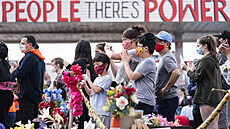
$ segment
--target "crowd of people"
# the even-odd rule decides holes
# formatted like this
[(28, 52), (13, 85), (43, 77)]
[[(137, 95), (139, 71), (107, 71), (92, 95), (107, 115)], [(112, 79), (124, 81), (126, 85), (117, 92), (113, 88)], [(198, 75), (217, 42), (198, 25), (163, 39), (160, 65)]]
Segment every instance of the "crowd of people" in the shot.
[[(82, 69), (82, 73), (87, 75), (86, 81), (83, 87), (83, 92), (96, 112), (99, 113), (101, 121), (109, 128), (111, 114), (101, 109), (99, 105), (106, 105), (107, 91), (117, 83), (129, 83), (133, 87), (137, 89), (136, 95), (139, 103), (131, 105), (136, 109), (143, 110), (144, 115), (153, 113), (162, 115), (169, 121), (175, 121), (175, 117), (179, 119), (178, 115), (186, 117), (187, 121), (186, 126), (190, 126), (196, 128), (207, 118), (220, 102), (223, 97), (223, 93), (219, 92), (211, 92), (212, 88), (223, 89), (229, 90), (230, 85), (229, 72), (230, 44), (230, 32), (224, 31), (217, 35), (210, 35), (201, 37), (197, 39), (197, 53), (204, 56), (200, 59), (193, 60), (193, 67), (189, 68), (186, 64), (177, 65), (177, 61), (174, 55), (171, 51), (172, 37), (170, 33), (165, 31), (161, 31), (157, 34), (150, 33), (143, 25), (132, 25), (123, 32), (122, 37), (122, 46), (124, 50), (120, 53), (116, 53), (105, 43), (96, 44), (95, 55), (92, 59), (90, 42), (84, 39), (77, 42), (74, 59), (72, 63), (68, 64), (60, 57), (54, 58), (51, 62), (51, 71), (57, 74), (55, 80), (51, 80), (50, 76), (46, 71), (44, 58), (39, 50), (39, 47), (34, 36), (28, 34), (22, 38), (20, 44), (20, 49), (25, 55), (18, 64), (9, 64), (8, 57), (8, 48), (4, 42), (0, 42), (0, 122), (8, 129), (14, 126), (14, 122), (21, 121), (24, 125), (30, 120), (34, 120), (39, 115), (38, 104), (43, 101), (42, 95), (44, 89), (62, 89), (62, 97), (67, 103), (69, 98), (67, 89), (62, 81), (62, 74), (65, 69), (70, 69), (72, 65), (80, 65)], [(208, 127), (210, 129), (216, 129), (218, 128), (225, 129), (229, 128), (229, 102), (223, 110), (213, 121)], [(78, 119), (78, 129), (84, 129), (84, 121), (89, 121), (92, 116), (83, 102), (83, 113)], [(180, 68), (186, 72), (189, 79), (189, 85), (179, 88), (176, 83), (181, 73)], [(157, 66), (153, 56), (154, 51), (158, 52), (161, 58)], [(120, 60), (119, 65), (115, 64), (115, 60)]]

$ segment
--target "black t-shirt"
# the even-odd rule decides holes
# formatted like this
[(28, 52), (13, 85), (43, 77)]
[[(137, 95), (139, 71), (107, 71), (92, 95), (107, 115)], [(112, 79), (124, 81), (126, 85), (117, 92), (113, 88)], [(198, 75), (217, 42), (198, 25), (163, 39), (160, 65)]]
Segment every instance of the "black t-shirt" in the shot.
[(14, 81), (14, 79), (13, 79), (9, 70), (10, 70), (10, 66), (8, 62), (4, 61), (0, 61), (0, 81), (3, 82), (10, 81)]

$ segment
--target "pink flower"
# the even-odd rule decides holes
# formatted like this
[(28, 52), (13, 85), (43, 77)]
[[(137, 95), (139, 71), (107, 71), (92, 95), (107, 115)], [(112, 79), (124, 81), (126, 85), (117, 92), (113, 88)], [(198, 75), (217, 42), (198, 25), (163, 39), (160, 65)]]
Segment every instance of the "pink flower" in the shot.
[(76, 117), (81, 116), (82, 115), (82, 111), (73, 111), (73, 116)]
[(79, 108), (75, 107), (77, 108), (73, 108), (73, 116), (76, 117), (83, 115), (82, 114), (82, 108), (83, 110), (82, 106)]
[(70, 94), (75, 94), (73, 95), (77, 94), (81, 94), (79, 90), (78, 89), (74, 89), (70, 91)]
[(64, 73), (63, 71), (63, 76), (66, 77), (64, 76), (69, 76), (69, 71), (65, 71)]
[(80, 75), (81, 75), (81, 70), (82, 72), (81, 68), (82, 67), (78, 65), (80, 64), (75, 64), (77, 65), (72, 65), (71, 70), (75, 73), (73, 74)]
[(168, 126), (174, 126), (174, 125), (173, 121), (169, 122), (168, 121)]
[(80, 74), (76, 74), (78, 75), (75, 75), (77, 81), (80, 82), (83, 78), (84, 77)]
[(69, 83), (75, 85), (76, 86), (78, 82), (74, 76), (73, 76), (68, 79)]
[(71, 100), (70, 105), (70, 106), (81, 105), (81, 101), (80, 101), (76, 99), (77, 100)]

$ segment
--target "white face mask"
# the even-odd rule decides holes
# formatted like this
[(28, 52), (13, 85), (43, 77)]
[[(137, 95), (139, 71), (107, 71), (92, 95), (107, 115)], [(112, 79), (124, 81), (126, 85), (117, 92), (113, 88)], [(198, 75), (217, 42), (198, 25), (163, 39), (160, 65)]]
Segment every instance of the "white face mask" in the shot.
[(21, 52), (22, 52), (26, 50), (26, 45), (24, 45), (20, 43), (19, 45)]
[(56, 70), (54, 66), (51, 66), (51, 72), (54, 72), (52, 73), (56, 72)]

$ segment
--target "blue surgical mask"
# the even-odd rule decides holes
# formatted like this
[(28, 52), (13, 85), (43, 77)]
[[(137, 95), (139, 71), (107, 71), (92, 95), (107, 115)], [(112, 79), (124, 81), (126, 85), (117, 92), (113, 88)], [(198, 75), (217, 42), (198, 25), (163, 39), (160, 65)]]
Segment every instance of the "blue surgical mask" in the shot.
[(203, 53), (202, 49), (200, 48), (202, 47), (197, 47), (196, 51), (197, 51), (198, 54), (202, 55)]

